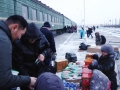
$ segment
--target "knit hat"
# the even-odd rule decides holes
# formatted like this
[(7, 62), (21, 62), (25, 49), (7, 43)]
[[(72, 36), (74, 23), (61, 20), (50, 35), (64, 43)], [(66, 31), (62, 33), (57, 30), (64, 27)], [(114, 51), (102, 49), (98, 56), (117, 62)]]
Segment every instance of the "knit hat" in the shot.
[(49, 22), (45, 22), (43, 26), (44, 27), (52, 28), (51, 27), (51, 26)]
[(38, 78), (35, 84), (35, 86), (34, 90), (64, 90), (64, 86), (62, 80), (55, 74), (48, 72), (44, 72), (46, 73), (41, 74)]
[(25, 34), (24, 35), (26, 38), (31, 39), (36, 39), (40, 38), (40, 32), (39, 28), (34, 24), (36, 23), (30, 23), (29, 25), (28, 23), (28, 28)]
[(105, 52), (109, 54), (114, 54), (114, 47), (113, 49), (112, 45), (108, 44), (104, 44), (103, 46), (102, 44), (101, 51), (104, 52)]

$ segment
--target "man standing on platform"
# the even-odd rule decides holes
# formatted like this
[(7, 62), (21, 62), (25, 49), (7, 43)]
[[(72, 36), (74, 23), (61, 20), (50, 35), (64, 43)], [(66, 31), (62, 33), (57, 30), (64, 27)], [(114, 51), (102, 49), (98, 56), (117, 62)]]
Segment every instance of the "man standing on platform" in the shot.
[[(41, 28), (40, 29), (40, 30), (45, 36), (50, 44), (50, 47), (53, 53), (53, 55), (56, 55), (57, 54), (56, 51), (55, 43), (53, 34), (50, 30), (51, 26), (49, 22), (45, 22)], [(51, 62), (51, 58), (48, 59), (48, 64), (52, 63)]]

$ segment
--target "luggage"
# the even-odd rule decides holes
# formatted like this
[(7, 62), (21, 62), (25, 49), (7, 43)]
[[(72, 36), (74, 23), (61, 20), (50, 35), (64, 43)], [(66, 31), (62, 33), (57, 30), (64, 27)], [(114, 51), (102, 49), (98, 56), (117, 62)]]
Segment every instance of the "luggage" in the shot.
[(67, 53), (66, 52), (65, 57), (68, 61), (69, 62), (76, 62), (77, 61), (77, 57), (75, 53)]

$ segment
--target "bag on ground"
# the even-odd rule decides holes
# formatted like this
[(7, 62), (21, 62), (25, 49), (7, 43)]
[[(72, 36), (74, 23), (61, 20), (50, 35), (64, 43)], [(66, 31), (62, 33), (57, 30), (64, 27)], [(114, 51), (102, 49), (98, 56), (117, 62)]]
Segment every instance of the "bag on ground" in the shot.
[(76, 62), (77, 61), (77, 57), (75, 53), (66, 53), (65, 57), (68, 61), (69, 62)]

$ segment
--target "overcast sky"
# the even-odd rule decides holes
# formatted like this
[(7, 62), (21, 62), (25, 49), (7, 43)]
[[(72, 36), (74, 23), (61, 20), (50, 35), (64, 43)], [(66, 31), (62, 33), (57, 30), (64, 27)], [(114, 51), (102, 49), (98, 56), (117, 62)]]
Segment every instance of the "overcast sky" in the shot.
[[(120, 0), (85, 0), (85, 22), (87, 24), (102, 24), (111, 23), (115, 23), (115, 19), (116, 19), (116, 23), (119, 23), (120, 15)], [(55, 10), (63, 14), (69, 18), (74, 21), (78, 24), (81, 24), (81, 21), (83, 25), (82, 19), (83, 21), (84, 17), (84, 4), (83, 2), (84, 0), (38, 0), (41, 1), (45, 4), (49, 6)]]

